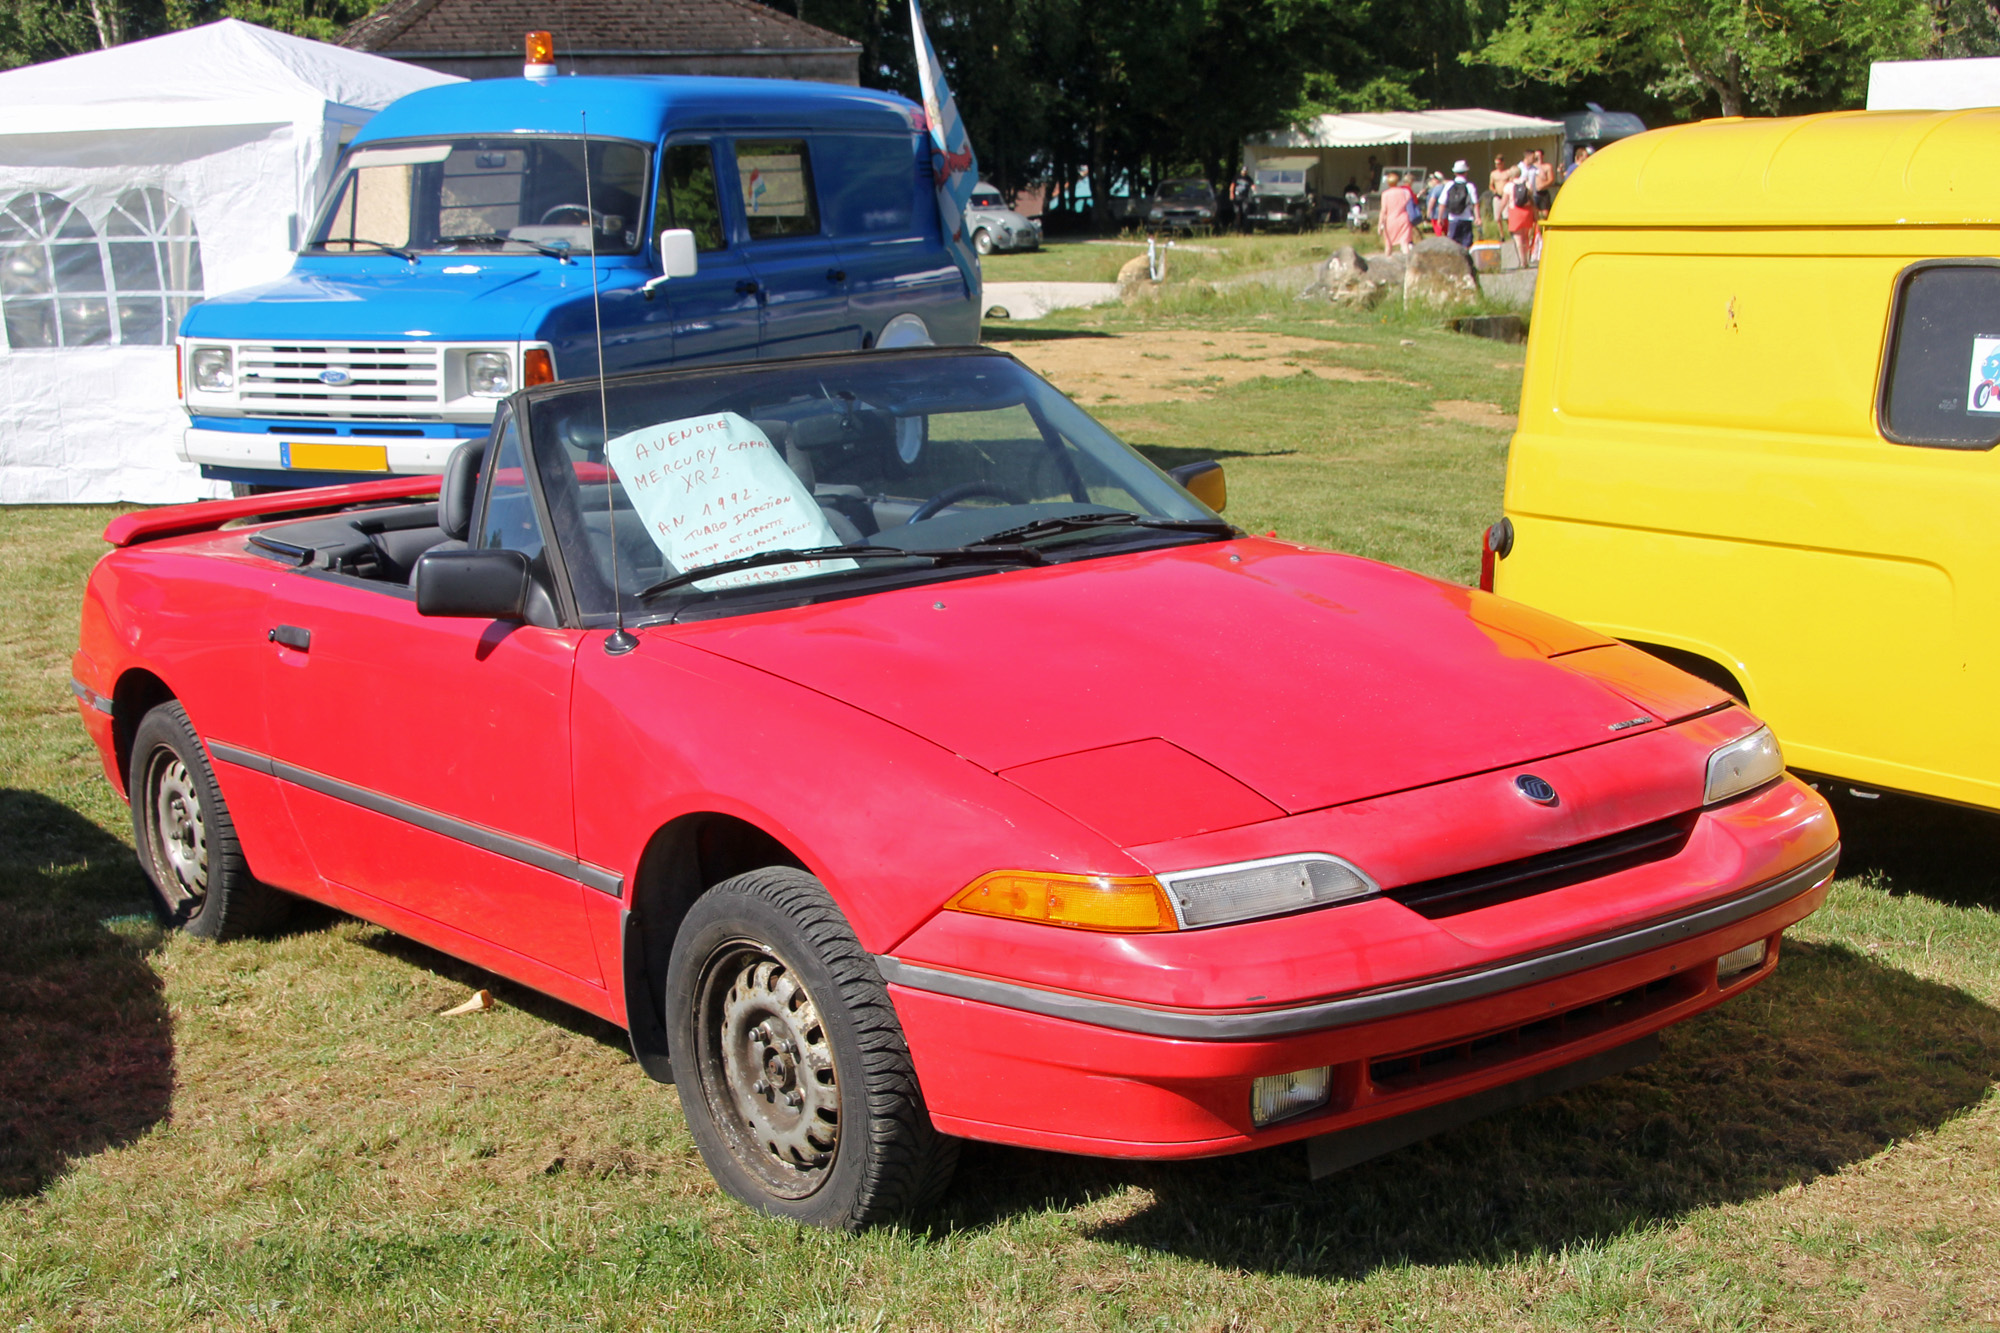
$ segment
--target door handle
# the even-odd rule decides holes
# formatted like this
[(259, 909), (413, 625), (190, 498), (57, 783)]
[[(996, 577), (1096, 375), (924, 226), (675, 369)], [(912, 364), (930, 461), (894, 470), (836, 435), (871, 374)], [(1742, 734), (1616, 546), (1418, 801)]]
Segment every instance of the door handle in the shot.
[(757, 281), (752, 279), (744, 279), (736, 281), (735, 290), (738, 295), (753, 295), (759, 291), (759, 285)]
[(847, 276), (845, 271), (841, 269), (836, 268), (827, 270), (826, 277), (829, 282), (838, 284), (846, 282)]
[(267, 640), (303, 652), (310, 651), (311, 633), (309, 629), (288, 625), (280, 625), (268, 631)]

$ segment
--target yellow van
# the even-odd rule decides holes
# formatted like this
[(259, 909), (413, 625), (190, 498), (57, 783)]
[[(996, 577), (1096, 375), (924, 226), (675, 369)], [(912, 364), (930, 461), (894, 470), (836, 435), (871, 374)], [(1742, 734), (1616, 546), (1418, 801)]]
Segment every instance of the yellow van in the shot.
[(2000, 333), (2000, 109), (1948, 113), (1856, 112), (1793, 119), (1712, 121), (1645, 134), (1607, 147), (1568, 182), (1548, 223), (1502, 521), (1488, 531), (1484, 583), (1503, 594), (1628, 640), (1731, 689), (1775, 727), (1792, 767), (1861, 784), (2000, 809)]

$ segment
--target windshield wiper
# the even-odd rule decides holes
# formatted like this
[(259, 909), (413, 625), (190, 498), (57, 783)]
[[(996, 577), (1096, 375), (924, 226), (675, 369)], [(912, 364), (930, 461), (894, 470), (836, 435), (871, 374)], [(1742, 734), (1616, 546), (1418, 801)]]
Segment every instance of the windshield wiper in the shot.
[(305, 249), (323, 249), (335, 245), (358, 246), (369, 246), (383, 252), (397, 256), (413, 263), (419, 261), (419, 255), (410, 249), (372, 240), (360, 238), (339, 238), (335, 239), (314, 240), (307, 243)]
[(927, 559), (934, 565), (999, 561), (1029, 565), (1048, 563), (1041, 551), (1026, 546), (1002, 544), (982, 544), (942, 549), (909, 549), (879, 545), (833, 546), (802, 549), (768, 550), (676, 573), (636, 593), (637, 599), (644, 601), (682, 586), (738, 571), (776, 564), (848, 558), (871, 559)]
[(463, 244), (501, 244), (512, 243), (530, 246), (544, 255), (557, 258), (566, 263), (573, 262), (568, 244), (550, 244), (527, 238), (495, 233), (440, 236), (436, 243), (441, 246)]
[(1045, 517), (1017, 527), (992, 534), (972, 544), (976, 548), (988, 543), (1004, 543), (1038, 535), (1106, 528), (1141, 528), (1185, 532), (1223, 537), (1240, 536), (1240, 530), (1226, 521), (1218, 519), (1187, 519), (1155, 517), (1122, 511), (1099, 512)]

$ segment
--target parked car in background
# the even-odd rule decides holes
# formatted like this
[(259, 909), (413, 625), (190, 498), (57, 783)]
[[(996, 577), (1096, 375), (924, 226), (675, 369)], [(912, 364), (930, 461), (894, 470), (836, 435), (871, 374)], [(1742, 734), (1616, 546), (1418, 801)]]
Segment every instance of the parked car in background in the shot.
[(1259, 231), (1279, 229), (1300, 232), (1317, 224), (1317, 192), (1313, 185), (1320, 166), (1318, 157), (1260, 158), (1254, 169), (1252, 190), (1239, 223), (1247, 230)]
[(1039, 220), (1028, 218), (1008, 206), (996, 188), (984, 182), (979, 182), (969, 200), (964, 224), (977, 254), (1038, 249), (1042, 240), (1042, 228)]
[(625, 1026), (643, 1070), (677, 1085), (688, 1132), (722, 1187), (766, 1212), (826, 1226), (864, 1226), (920, 1208), (947, 1188), (960, 1138), (1124, 1158), (1201, 1158), (1306, 1140), (1315, 1172), (1333, 1171), (1468, 1118), (1646, 1061), (1660, 1030), (1744, 993), (1779, 966), (1781, 933), (1822, 903), (1839, 851), (1828, 805), (1786, 774), (1770, 730), (1717, 688), (1598, 634), (1474, 589), (1232, 528), (1219, 464), (1196, 461), (1164, 474), (1012, 357), (987, 348), (913, 348), (557, 382), (510, 396), (489, 439), (461, 444), (445, 475), (119, 515), (87, 588), (72, 686), (109, 780), (131, 800), (137, 849), (169, 922), (211, 938), (272, 925), (289, 892), (323, 901)]
[(1156, 189), (1147, 207), (1145, 225), (1147, 230), (1190, 233), (1214, 228), (1218, 206), (1218, 197), (1213, 187), (1203, 178), (1186, 178), (1165, 181)]

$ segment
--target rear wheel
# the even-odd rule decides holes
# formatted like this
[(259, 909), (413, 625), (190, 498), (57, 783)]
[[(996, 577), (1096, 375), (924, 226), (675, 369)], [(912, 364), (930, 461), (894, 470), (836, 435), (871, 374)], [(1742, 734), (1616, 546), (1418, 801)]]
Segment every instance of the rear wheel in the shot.
[(205, 752), (180, 703), (168, 702), (148, 711), (136, 730), (129, 772), (135, 843), (141, 865), (153, 884), (163, 916), (170, 925), (192, 935), (214, 939), (238, 938), (280, 925), (292, 902), (288, 896), (254, 880), (238, 845), (233, 824)]
[(666, 1016), (676, 1080), (689, 1129), (714, 1177), (727, 1192), (764, 1212), (814, 1225), (855, 1230), (920, 1210), (942, 1194), (956, 1165), (957, 1143), (932, 1127), (886, 984), (821, 883), (801, 870), (775, 867), (741, 874), (710, 889), (689, 911), (674, 945), (667, 982)]

